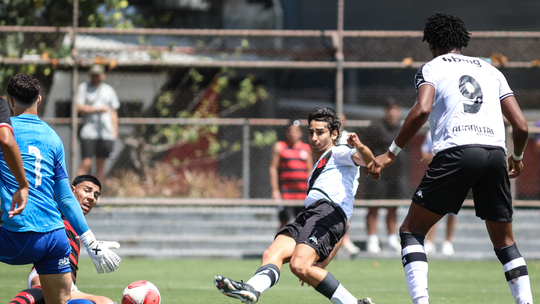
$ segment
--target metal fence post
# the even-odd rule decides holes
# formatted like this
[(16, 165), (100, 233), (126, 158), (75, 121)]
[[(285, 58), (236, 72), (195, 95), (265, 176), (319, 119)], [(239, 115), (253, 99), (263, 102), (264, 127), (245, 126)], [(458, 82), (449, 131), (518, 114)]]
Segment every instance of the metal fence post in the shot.
[(77, 100), (78, 72), (78, 68), (77, 57), (78, 57), (76, 45), (76, 39), (78, 24), (78, 0), (74, 0), (73, 5), (73, 17), (72, 42), (72, 46), (71, 54), (73, 57), (72, 87), (71, 117), (71, 172), (71, 177), (74, 178), (77, 173), (78, 131), (78, 121)]
[(343, 97), (344, 85), (343, 76), (344, 78), (343, 65), (344, 58), (343, 51), (343, 35), (344, 13), (344, 0), (338, 0), (338, 12), (337, 37), (337, 48), (335, 57), (337, 62), (336, 75), (336, 111), (338, 115), (343, 114)]
[(243, 186), (243, 198), (247, 200), (250, 196), (250, 126), (249, 119), (245, 118), (243, 126), (243, 168), (242, 172)]

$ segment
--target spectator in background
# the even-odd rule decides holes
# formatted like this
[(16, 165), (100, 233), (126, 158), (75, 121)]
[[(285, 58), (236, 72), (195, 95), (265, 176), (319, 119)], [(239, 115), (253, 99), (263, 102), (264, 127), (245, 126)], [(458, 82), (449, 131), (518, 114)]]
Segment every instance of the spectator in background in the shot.
[[(445, 255), (450, 256), (454, 254), (454, 250), (452, 242), (457, 220), (455, 214), (447, 214), (446, 237), (443, 243), (442, 248), (442, 253)], [(433, 149), (433, 144), (431, 136), (431, 132), (428, 132), (421, 146), (422, 161), (428, 163), (433, 159), (434, 155), (432, 151)], [(427, 240), (424, 246), (426, 254), (429, 255), (436, 253), (435, 239), (435, 235), (437, 224), (435, 224), (429, 231), (427, 235)]]
[[(366, 182), (366, 199), (402, 199), (411, 196), (407, 192), (407, 181), (409, 177), (408, 170), (408, 157), (405, 155), (397, 160), (389, 169), (381, 180), (377, 181), (369, 178)], [(389, 146), (400, 131), (399, 118), (401, 114), (401, 108), (398, 102), (393, 98), (389, 98), (384, 107), (385, 114), (383, 119), (373, 121), (373, 124), (368, 128), (362, 139), (372, 150), (374, 155), (379, 155), (386, 152)], [(369, 207), (366, 219), (366, 225), (368, 236), (367, 251), (371, 253), (379, 253), (381, 250), (377, 233), (378, 215), (379, 207)], [(400, 251), (401, 249), (397, 234), (396, 222), (397, 218), (397, 207), (387, 207), (386, 223), (387, 229), (387, 245), (390, 250), (396, 251)], [(403, 149), (402, 153), (408, 154), (408, 150)]]
[(101, 65), (93, 65), (90, 70), (90, 82), (86, 82), (79, 85), (77, 95), (77, 107), (78, 111), (83, 117), (82, 128), (80, 132), (81, 148), (81, 153), (82, 159), (78, 171), (78, 175), (88, 174), (92, 166), (92, 158), (96, 157), (95, 170), (96, 179), (103, 181), (105, 176), (105, 162), (112, 152), (114, 140), (117, 136), (118, 132), (118, 117), (117, 110), (120, 105), (116, 92), (110, 85), (103, 83), (105, 79), (105, 68)]
[[(313, 159), (311, 149), (309, 144), (303, 143), (301, 139), (303, 134), (301, 130), (299, 121), (295, 121), (292, 125), (288, 126), (286, 130), (286, 140), (276, 142), (273, 147), (269, 172), (270, 182), (272, 189), (272, 199), (277, 200), (285, 199), (292, 200), (304, 200), (306, 196), (308, 179), (313, 167)], [(280, 229), (289, 222), (294, 220), (299, 212), (303, 210), (303, 206), (279, 206), (279, 213)]]
[[(350, 239), (350, 234), (348, 229), (343, 239), (342, 246), (345, 249), (351, 254), (356, 254), (360, 252), (360, 250)], [(342, 129), (341, 134), (341, 135), (338, 140), (337, 145), (348, 145), (347, 141), (349, 132), (347, 130), (343, 129)], [(347, 122), (347, 117), (343, 114), (341, 114), (340, 119), (342, 128), (344, 128)]]

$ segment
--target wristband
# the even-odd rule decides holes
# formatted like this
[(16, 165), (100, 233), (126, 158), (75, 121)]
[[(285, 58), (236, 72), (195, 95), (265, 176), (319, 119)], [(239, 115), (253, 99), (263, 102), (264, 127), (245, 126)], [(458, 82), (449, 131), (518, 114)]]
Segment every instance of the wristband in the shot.
[(521, 161), (523, 158), (524, 153), (522, 153), (522, 154), (518, 156), (513, 153), (512, 152), (512, 157), (514, 161)]
[(399, 154), (402, 149), (401, 147), (400, 149), (400, 147), (396, 145), (395, 141), (394, 140), (389, 148), (389, 151), (393, 153), (396, 157)]

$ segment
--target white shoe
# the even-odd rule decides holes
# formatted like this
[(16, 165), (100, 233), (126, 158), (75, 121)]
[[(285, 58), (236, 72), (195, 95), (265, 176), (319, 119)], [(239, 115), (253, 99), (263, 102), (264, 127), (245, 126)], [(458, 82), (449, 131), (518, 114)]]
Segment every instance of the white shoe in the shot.
[(454, 249), (452, 243), (448, 241), (444, 241), (442, 247), (442, 253), (445, 255), (450, 256), (454, 254)]
[(426, 255), (432, 255), (436, 253), (436, 246), (430, 241), (426, 241), (424, 245), (424, 247)]
[(381, 249), (378, 243), (378, 241), (373, 241), (369, 240), (367, 244), (367, 250), (369, 253), (373, 253), (377, 254), (381, 252)]
[(360, 250), (357, 246), (356, 247), (352, 241), (349, 240), (342, 243), (344, 244), (342, 245), (345, 250), (351, 254), (356, 254), (360, 252)]
[(401, 252), (401, 245), (397, 237), (398, 236), (390, 236), (388, 239), (387, 244), (390, 249), (397, 252)]

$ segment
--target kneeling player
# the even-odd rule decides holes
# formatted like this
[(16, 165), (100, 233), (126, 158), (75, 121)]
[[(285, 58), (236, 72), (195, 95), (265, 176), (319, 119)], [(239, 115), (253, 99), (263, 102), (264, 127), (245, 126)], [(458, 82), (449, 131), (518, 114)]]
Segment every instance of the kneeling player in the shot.
[[(76, 233), (67, 220), (63, 217), (65, 228), (71, 247), (70, 261), (72, 282), (71, 291), (71, 299), (85, 299), (97, 304), (110, 304), (115, 302), (108, 298), (84, 293), (78, 290), (77, 286), (75, 285), (78, 268), (78, 261), (80, 249), (80, 241)], [(90, 175), (80, 175), (73, 180), (71, 188), (75, 197), (80, 204), (82, 210), (84, 215), (88, 215), (96, 204), (101, 193), (101, 184), (98, 179)], [(9, 304), (17, 304), (21, 303), (28, 304), (45, 304), (38, 274), (34, 267), (28, 277), (27, 289), (20, 292)], [(118, 248), (119, 244), (115, 242), (102, 242), (109, 243), (109, 248)]]
[(327, 108), (317, 108), (308, 115), (309, 131), (309, 141), (318, 160), (309, 180), (307, 196), (304, 203), (305, 208), (297, 217), (295, 221), (286, 225), (279, 231), (273, 243), (263, 254), (262, 265), (247, 283), (241, 283), (219, 275), (215, 276), (214, 282), (217, 288), (224, 294), (250, 304), (256, 303), (262, 293), (278, 282), (282, 265), (289, 262), (291, 271), (302, 281), (309, 284), (334, 303), (353, 304), (361, 303), (365, 304), (372, 303), (369, 298), (358, 300), (342, 286), (334, 276), (324, 269), (335, 253), (341, 239), (346, 233), (349, 219), (352, 214), (354, 195), (358, 186), (359, 166), (368, 164), (374, 157), (369, 148), (361, 143), (357, 135), (353, 133), (349, 134), (347, 141), (352, 148), (344, 145), (340, 146), (335, 145), (340, 133), (341, 123), (334, 110)]

